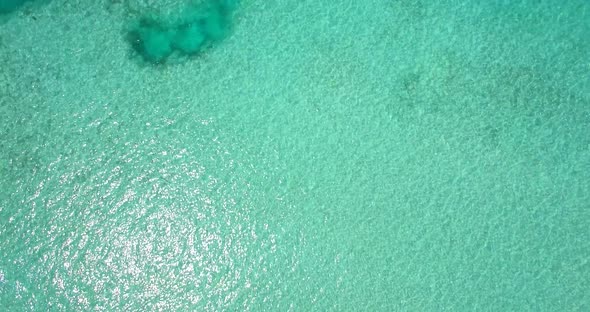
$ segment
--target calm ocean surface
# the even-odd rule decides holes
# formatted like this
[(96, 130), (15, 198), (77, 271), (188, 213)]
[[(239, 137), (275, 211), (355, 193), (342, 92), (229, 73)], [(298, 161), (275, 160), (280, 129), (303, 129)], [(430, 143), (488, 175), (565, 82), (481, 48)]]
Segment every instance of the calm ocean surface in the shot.
[(0, 311), (590, 311), (590, 2), (584, 0), (561, 1), (279, 0), (200, 0), (194, 12), (186, 7), (192, 1), (106, 0), (0, 0)]

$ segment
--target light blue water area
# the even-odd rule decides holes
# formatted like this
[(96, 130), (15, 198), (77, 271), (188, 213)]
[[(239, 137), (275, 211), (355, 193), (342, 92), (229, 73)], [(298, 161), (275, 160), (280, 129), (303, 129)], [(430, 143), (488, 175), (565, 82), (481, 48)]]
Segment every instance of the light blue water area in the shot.
[(225, 39), (188, 56), (169, 51), (166, 62), (146, 62), (125, 36), (128, 27), (148, 13), (171, 17), (186, 4), (175, 1), (53, 1), (14, 15), (0, 26), (0, 311), (473, 311), (587, 311), (590, 307), (590, 6), (587, 1), (360, 1), (241, 1), (231, 12), (231, 27)]

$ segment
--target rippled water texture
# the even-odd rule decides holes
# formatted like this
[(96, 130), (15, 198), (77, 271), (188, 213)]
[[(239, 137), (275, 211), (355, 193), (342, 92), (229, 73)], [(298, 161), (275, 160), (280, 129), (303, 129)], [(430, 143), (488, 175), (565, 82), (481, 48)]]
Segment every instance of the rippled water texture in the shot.
[[(174, 24), (186, 2), (141, 0), (105, 1), (53, 0), (28, 2), (0, 18), (0, 311), (579, 311), (589, 311), (590, 243), (590, 7), (588, 1), (473, 2), (400, 0), (350, 1), (242, 0), (223, 13), (223, 39), (206, 46), (187, 39), (192, 21)], [(146, 61), (128, 38), (129, 27), (146, 16), (171, 24), (164, 32), (175, 48), (157, 62)]]

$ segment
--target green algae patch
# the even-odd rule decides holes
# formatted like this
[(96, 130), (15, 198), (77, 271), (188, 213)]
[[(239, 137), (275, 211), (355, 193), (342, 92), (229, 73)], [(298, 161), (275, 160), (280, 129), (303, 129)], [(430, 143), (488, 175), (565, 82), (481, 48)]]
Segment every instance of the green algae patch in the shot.
[(164, 64), (170, 57), (185, 58), (199, 54), (205, 49), (224, 39), (229, 35), (231, 28), (231, 15), (235, 6), (235, 2), (214, 0), (205, 3), (189, 4), (174, 14), (160, 15), (151, 12), (142, 16), (130, 26), (127, 32), (127, 37), (135, 53), (141, 56), (144, 61), (154, 64)]

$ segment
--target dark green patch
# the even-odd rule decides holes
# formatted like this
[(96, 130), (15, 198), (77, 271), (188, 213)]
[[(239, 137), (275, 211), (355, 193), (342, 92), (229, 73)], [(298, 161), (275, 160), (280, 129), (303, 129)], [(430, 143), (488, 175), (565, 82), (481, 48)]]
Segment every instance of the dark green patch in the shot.
[(235, 6), (235, 1), (210, 0), (209, 2), (199, 5), (187, 5), (183, 11), (172, 17), (163, 17), (150, 15), (142, 17), (130, 27), (127, 37), (134, 51), (140, 55), (145, 61), (155, 64), (165, 63), (168, 58), (173, 55), (185, 58), (199, 53), (209, 46), (227, 37), (231, 28), (231, 14)]
[(17, 9), (26, 2), (27, 2), (31, 0), (0, 0), (0, 14), (5, 13), (9, 13)]

